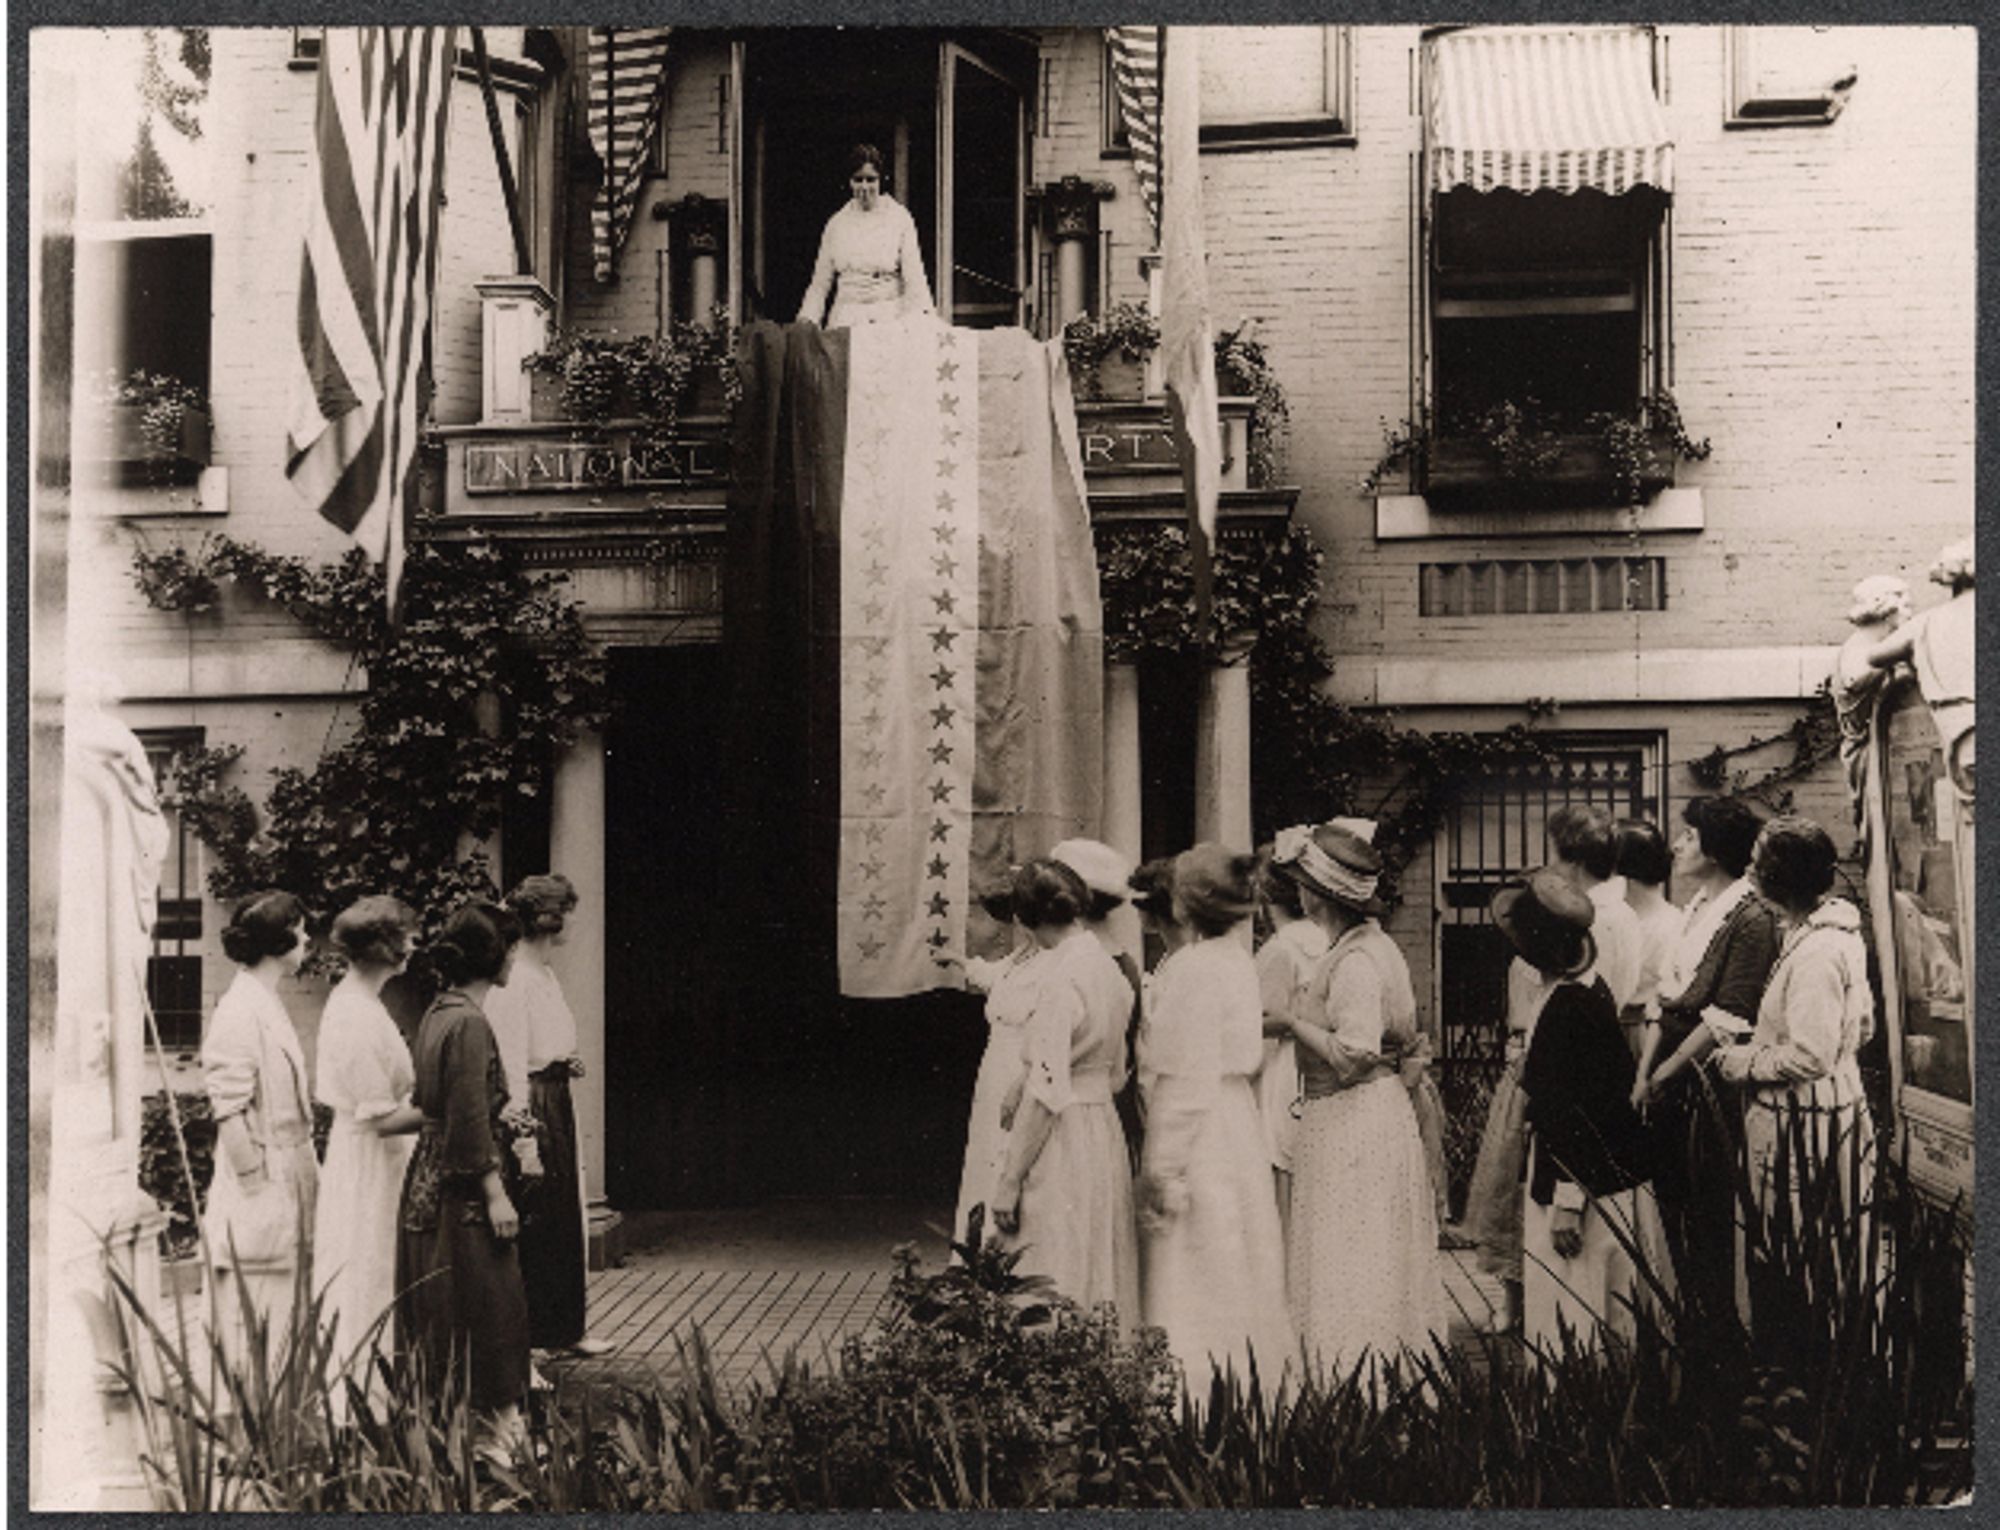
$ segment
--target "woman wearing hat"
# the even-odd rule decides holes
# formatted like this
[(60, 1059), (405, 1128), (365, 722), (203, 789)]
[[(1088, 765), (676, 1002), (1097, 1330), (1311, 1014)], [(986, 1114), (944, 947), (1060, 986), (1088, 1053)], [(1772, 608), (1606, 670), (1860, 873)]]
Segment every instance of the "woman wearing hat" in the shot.
[[(979, 900), (988, 915), (1011, 932), (1014, 943), (1005, 955), (991, 962), (976, 958), (968, 964), (968, 981), (986, 990), (985, 1016), (990, 1030), (977, 1075), (968, 1124), (966, 1149), (953, 1231), (955, 1239), (968, 1238), (972, 1209), (989, 1205), (1009, 1148), (1008, 1134), (1023, 1088), (1022, 1031), (1033, 1010), (1036, 964), (1044, 953), (1031, 934), (1014, 920), (1011, 884), (988, 892)], [(994, 1230), (990, 1216), (982, 1220), (981, 1242)]]
[(1086, 1308), (1112, 1302), (1126, 1330), (1137, 1320), (1139, 1292), (1130, 1167), (1112, 1099), (1129, 1072), (1124, 1033), (1131, 1000), (1130, 986), (1094, 935), (1081, 922), (1090, 894), (1072, 870), (1050, 859), (1037, 859), (1023, 866), (1013, 885), (1013, 915), (1039, 946), (1029, 1014), (1023, 1026), (1023, 1100), (1010, 1132), (1007, 1156), (992, 1195), (993, 1224), (1012, 1246), (1024, 1248), (1023, 1270), (1048, 1276), (1059, 1292)]
[[(1593, 970), (1598, 958), (1591, 932), (1596, 908), (1571, 878), (1550, 868), (1495, 893), (1494, 920), (1523, 959), (1550, 984), (1520, 1072), (1529, 1129), (1529, 1168), (1523, 1216), (1523, 1336), (1538, 1353), (1559, 1351), (1565, 1328), (1584, 1346), (1594, 1345), (1604, 1327), (1630, 1337), (1640, 1278), (1630, 1248), (1658, 1249), (1660, 1240), (1651, 1235), (1650, 1138), (1630, 1099), (1635, 1068), (1609, 988)], [(1649, 1257), (1658, 1279), (1668, 1273)]]
[(1365, 1364), (1393, 1363), (1406, 1351), (1425, 1351), (1446, 1329), (1432, 1183), (1409, 1089), (1401, 1075), (1403, 1056), (1420, 1045), (1414, 995), (1402, 953), (1373, 916), (1382, 861), (1367, 840), (1343, 825), (1283, 830), (1273, 845), (1273, 867), (1300, 886), (1305, 911), (1328, 937), (1330, 949), (1314, 981), (1305, 1016), (1295, 1021), (1304, 1103), (1294, 1154), (1293, 1208), (1288, 1270), (1292, 1319), (1309, 1361), (1341, 1376)]
[(1177, 917), (1193, 937), (1156, 971), (1146, 1040), (1147, 1132), (1139, 1199), (1143, 1238), (1145, 1322), (1161, 1328), (1197, 1396), (1215, 1366), (1247, 1380), (1255, 1364), (1268, 1390), (1292, 1355), (1293, 1339), (1285, 1311), (1283, 1241), (1269, 1167), (1269, 1153), (1252, 1081), (1262, 1061), (1263, 1010), (1255, 964), (1236, 932), (1255, 910), (1255, 859), (1206, 842), (1175, 858), (1173, 894)]
[[(1132, 1005), (1127, 1018), (1126, 1041), (1128, 1058), (1136, 1053), (1144, 980), (1137, 962), (1111, 921), (1128, 903), (1132, 868), (1123, 855), (1100, 841), (1072, 838), (1057, 844), (1050, 853), (1050, 858), (1069, 867), (1083, 880), (1091, 898), (1082, 922), (1102, 944), (1132, 988)], [(1136, 1078), (1129, 1078), (1114, 1099), (1133, 1169), (1138, 1170), (1142, 1136), (1142, 1109), (1139, 1102)]]
[(1261, 917), (1269, 932), (1254, 955), (1263, 1013), (1263, 1057), (1255, 1083), (1273, 1174), (1281, 1226), (1289, 1243), (1293, 1150), (1301, 1106), (1299, 1073), (1292, 1026), (1303, 1013), (1311, 980), (1330, 947), (1325, 932), (1305, 915), (1297, 882), (1271, 867), (1271, 846), (1260, 851), (1258, 894)]

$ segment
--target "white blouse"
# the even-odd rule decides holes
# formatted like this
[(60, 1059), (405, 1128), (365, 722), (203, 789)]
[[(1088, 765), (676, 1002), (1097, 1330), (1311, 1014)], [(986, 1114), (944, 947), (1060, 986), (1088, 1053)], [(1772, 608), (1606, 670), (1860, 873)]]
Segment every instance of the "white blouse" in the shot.
[(482, 1008), (496, 1038), (506, 1074), (510, 1101), (524, 1106), (529, 1098), (528, 1077), (577, 1052), (578, 1027), (553, 970), (527, 953), (525, 947), (518, 952), (506, 986), (491, 989)]
[(873, 210), (865, 212), (852, 200), (836, 211), (825, 226), (813, 274), (799, 312), (799, 321), (821, 322), (831, 290), (834, 305), (824, 324), (831, 330), (873, 318), (932, 312), (933, 304), (914, 222), (905, 208), (884, 193)]

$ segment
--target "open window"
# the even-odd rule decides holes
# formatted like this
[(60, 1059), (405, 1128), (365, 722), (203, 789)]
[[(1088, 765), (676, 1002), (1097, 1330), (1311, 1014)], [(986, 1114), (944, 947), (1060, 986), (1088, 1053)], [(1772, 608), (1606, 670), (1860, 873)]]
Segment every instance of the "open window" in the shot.
[(1671, 480), (1671, 440), (1621, 452), (1617, 432), (1627, 424), (1668, 436), (1656, 402), (1668, 379), (1672, 148), (1657, 100), (1652, 33), (1639, 27), (1441, 28), (1424, 43), (1425, 132), (1423, 197), (1422, 407), (1432, 433), (1424, 480), (1429, 495), (1478, 494), (1529, 503), (1586, 503), (1636, 499)]

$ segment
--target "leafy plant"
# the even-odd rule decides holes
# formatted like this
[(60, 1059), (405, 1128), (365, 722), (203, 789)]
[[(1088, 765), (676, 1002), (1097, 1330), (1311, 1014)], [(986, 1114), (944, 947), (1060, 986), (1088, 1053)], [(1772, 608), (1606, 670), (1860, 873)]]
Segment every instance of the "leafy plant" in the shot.
[(1707, 460), (1713, 449), (1709, 439), (1694, 440), (1687, 432), (1674, 395), (1664, 390), (1642, 399), (1635, 415), (1600, 413), (1590, 416), (1585, 423), (1597, 430), (1624, 503), (1637, 505), (1643, 497), (1645, 475), (1655, 467), (1654, 434), (1666, 435), (1669, 449), (1683, 460)]
[(717, 305), (707, 326), (674, 319), (663, 333), (622, 338), (616, 333), (566, 328), (555, 331), (542, 351), (525, 359), (523, 366), (559, 379), (563, 411), (570, 418), (600, 429), (621, 418), (640, 421), (645, 436), (658, 441), (671, 437), (701, 375), (713, 374), (722, 381), (725, 407), (733, 411), (742, 394), (735, 358), (735, 335), (726, 306)]
[[(138, 1186), (171, 1215), (164, 1238), (167, 1252), (176, 1256), (192, 1252), (198, 1241), (199, 1221), (213, 1173), (217, 1133), (208, 1096), (203, 1090), (176, 1091), (171, 1111), (165, 1092), (152, 1092), (143, 1099)], [(184, 1139), (177, 1139), (172, 1110), (177, 1110)]]
[(1426, 425), (1406, 419), (1392, 430), (1385, 419), (1382, 423), (1384, 442), (1383, 452), (1372, 469), (1360, 481), (1358, 487), (1362, 495), (1373, 496), (1382, 492), (1383, 484), (1392, 473), (1403, 473), (1413, 489), (1429, 452), (1430, 436)]
[(134, 551), (133, 568), (135, 583), (150, 606), (158, 610), (197, 613), (213, 610), (222, 597), (210, 540), (205, 537), (193, 552), (179, 542), (157, 553), (142, 542)]
[[(284, 608), (321, 638), (351, 650), (369, 678), (353, 727), (309, 766), (279, 769), (260, 808), (227, 777), (241, 755), (231, 744), (187, 753), (170, 774), (168, 791), (212, 856), (209, 890), (224, 902), (261, 887), (285, 887), (325, 914), (366, 893), (391, 890), (417, 908), (431, 930), (460, 900), (495, 892), (485, 857), (459, 847), (492, 831), (505, 793), (532, 795), (546, 790), (549, 765), (582, 729), (602, 721), (607, 705), (601, 658), (560, 575), (528, 574), (492, 544), (415, 539), (405, 565), (402, 620), (393, 630), (385, 619), (381, 578), (358, 550), (329, 566), (273, 555), (249, 543), (218, 536), (205, 549), (201, 566), (211, 580), (233, 582)], [(172, 588), (180, 552), (154, 555), (142, 548), (134, 555), (135, 576), (143, 592)], [(495, 735), (480, 726), (484, 698), (497, 701), (508, 724)]]
[(137, 369), (125, 375), (107, 374), (99, 380), (98, 394), (106, 407), (137, 407), (140, 433), (147, 451), (147, 464), (156, 472), (179, 460), (186, 417), (190, 411), (207, 411), (207, 400), (204, 391), (171, 375)]
[(1502, 477), (1515, 481), (1539, 479), (1554, 469), (1563, 456), (1563, 445), (1534, 398), (1527, 399), (1523, 405), (1505, 399), (1470, 421), (1467, 433), (1482, 443), (1498, 464)]
[(1099, 313), (1081, 313), (1064, 327), (1062, 341), (1072, 378), (1081, 383), (1085, 396), (1094, 399), (1104, 396), (1100, 370), (1102, 363), (1115, 353), (1132, 362), (1142, 362), (1159, 348), (1161, 337), (1158, 321), (1143, 304), (1120, 302)]
[(1227, 396), (1249, 396), (1253, 402), (1249, 424), (1248, 477), (1253, 487), (1276, 484), (1282, 476), (1286, 430), (1289, 424), (1289, 406), (1283, 386), (1271, 365), (1263, 345), (1250, 333), (1251, 321), (1247, 319), (1234, 328), (1217, 334), (1214, 344), (1217, 379), (1220, 391)]

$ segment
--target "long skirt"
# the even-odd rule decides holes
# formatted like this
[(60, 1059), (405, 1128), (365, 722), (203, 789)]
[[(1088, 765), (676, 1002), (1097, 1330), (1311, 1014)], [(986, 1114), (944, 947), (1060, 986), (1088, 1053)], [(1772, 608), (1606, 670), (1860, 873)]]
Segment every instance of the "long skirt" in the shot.
[(1654, 1188), (1684, 1303), (1711, 1323), (1747, 1316), (1747, 1300), (1738, 1253), (1740, 1213), (1737, 1196), (1743, 1120), (1738, 1100), (1720, 1093), (1703, 1067), (1687, 1071), (1652, 1101), (1647, 1122), (1653, 1138)]
[[(1000, 1125), (1000, 1113), (1006, 1094), (1021, 1071), (1019, 1026), (995, 1026), (991, 1028), (976, 1079), (969, 1119), (959, 1193), (952, 1231), (954, 1242), (966, 1238), (970, 1213), (975, 1206), (990, 1207), (993, 1188), (1004, 1165), (1010, 1136)], [(982, 1243), (993, 1236), (991, 1215), (982, 1215)]]
[(1389, 1074), (1305, 1103), (1295, 1154), (1291, 1239), (1288, 1262), (1290, 1304), (1295, 1328), (1310, 1363), (1342, 1377), (1364, 1362), (1396, 1361), (1406, 1349), (1422, 1353), (1446, 1333), (1447, 1317), (1432, 1186), (1408, 1090), (1398, 1077)]
[[(478, 1185), (435, 1176), (435, 1157), (426, 1162), (429, 1143), (421, 1137), (406, 1185), (399, 1225), (397, 1260), (397, 1325), (399, 1346), (417, 1358), (431, 1387), (439, 1387), (448, 1373), (463, 1379), (471, 1407), (492, 1411), (521, 1403), (528, 1386), (529, 1350), (527, 1305), (515, 1243), (494, 1236)], [(414, 1214), (413, 1195), (427, 1177), (435, 1185), (428, 1216)]]
[(1478, 1243), (1478, 1263), (1483, 1273), (1518, 1284), (1522, 1279), (1522, 1186), (1526, 1151), (1525, 1092), (1521, 1089), (1519, 1063), (1508, 1063), (1494, 1090), (1469, 1186), (1463, 1226), (1466, 1234)]
[[(225, 1155), (219, 1152), (203, 1221), (216, 1284), (223, 1353), (238, 1367), (270, 1366), (274, 1372), (283, 1362), (283, 1340), (290, 1332), (302, 1265), (309, 1284), (313, 1267), (312, 1237), (316, 1213), (318, 1163), (309, 1139), (266, 1147), (266, 1180), (259, 1190), (246, 1190), (237, 1180)], [(271, 1337), (271, 1352), (261, 1357), (253, 1355), (253, 1311)]]
[[(391, 1311), (396, 1291), (397, 1209), (415, 1138), (408, 1135), (381, 1136), (343, 1113), (335, 1115), (320, 1176), (314, 1239), (315, 1279), (323, 1285), (322, 1321), (332, 1326), (335, 1354), (354, 1380), (380, 1398), (381, 1379), (371, 1362), (377, 1350), (387, 1353), (393, 1342)], [(335, 1392), (335, 1409), (345, 1406), (344, 1388)]]
[(1115, 1110), (1108, 1098), (1101, 1102), (1073, 1101), (1058, 1117), (1021, 1190), (1019, 1230), (1009, 1244), (1024, 1249), (1020, 1272), (1049, 1276), (1057, 1291), (1087, 1309), (1106, 1302), (1116, 1306), (1121, 1331), (1129, 1332), (1138, 1321), (1140, 1292), (1131, 1176), (1125, 1139)]
[(538, 1349), (566, 1349), (581, 1340), (585, 1333), (587, 1251), (578, 1163), (576, 1128), (569, 1077), (566, 1072), (558, 1076), (533, 1075), (530, 1080), (530, 1106), (541, 1127), (541, 1152), (544, 1174), (535, 1194), (532, 1214), (522, 1218), (518, 1255), (526, 1296), (531, 1344)]
[(1410, 1093), (1431, 1181), (1437, 1218), (1441, 1223), (1448, 1219), (1449, 1181), (1445, 1149), (1446, 1114), (1439, 1089), (1430, 1071), (1426, 1069)]
[(1202, 1121), (1188, 1162), (1185, 1205), (1143, 1229), (1145, 1322), (1163, 1329), (1194, 1397), (1204, 1398), (1213, 1368), (1229, 1367), (1247, 1383), (1253, 1360), (1268, 1396), (1296, 1351), (1285, 1302), (1285, 1263), (1264, 1120), (1249, 1078), (1239, 1075), (1222, 1079), (1219, 1096)]
[[(1638, 1311), (1665, 1312), (1660, 1299), (1675, 1290), (1656, 1200), (1648, 1185), (1589, 1200), (1581, 1217), (1582, 1250), (1568, 1260), (1555, 1251), (1553, 1239), (1554, 1209), (1523, 1195), (1523, 1337), (1535, 1354), (1554, 1360), (1562, 1355), (1565, 1328), (1577, 1350), (1598, 1349), (1608, 1333), (1628, 1343), (1636, 1336)], [(1635, 1252), (1644, 1259), (1651, 1281), (1641, 1275)]]

